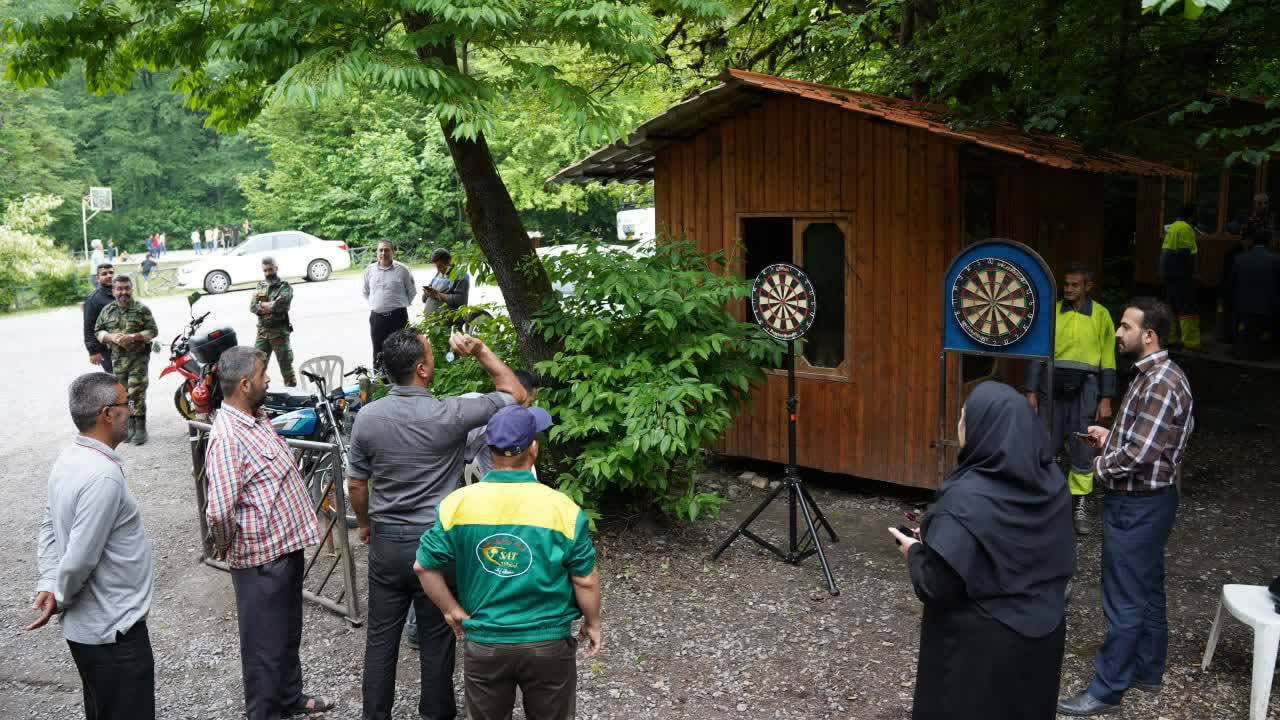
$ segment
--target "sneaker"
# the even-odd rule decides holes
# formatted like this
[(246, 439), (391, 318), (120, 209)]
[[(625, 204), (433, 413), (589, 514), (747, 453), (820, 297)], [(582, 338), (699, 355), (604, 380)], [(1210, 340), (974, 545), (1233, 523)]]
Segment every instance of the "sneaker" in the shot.
[(1084, 496), (1078, 496), (1076, 501), (1074, 513), (1074, 521), (1075, 531), (1080, 535), (1089, 535), (1091, 531), (1089, 530), (1088, 519)]

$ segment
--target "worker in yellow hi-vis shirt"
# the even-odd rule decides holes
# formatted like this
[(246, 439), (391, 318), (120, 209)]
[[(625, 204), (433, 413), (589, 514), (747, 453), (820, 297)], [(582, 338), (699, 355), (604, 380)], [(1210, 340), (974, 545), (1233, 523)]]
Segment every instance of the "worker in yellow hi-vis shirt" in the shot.
[(1039, 394), (1052, 392), (1051, 444), (1055, 452), (1065, 444), (1070, 462), (1068, 485), (1075, 504), (1075, 525), (1077, 534), (1089, 534), (1085, 501), (1093, 488), (1093, 461), (1097, 451), (1082, 440), (1078, 433), (1084, 433), (1089, 425), (1105, 423), (1112, 415), (1112, 400), (1116, 395), (1115, 330), (1109, 310), (1089, 298), (1093, 283), (1092, 271), (1085, 264), (1073, 263), (1067, 266), (1062, 285), (1064, 299), (1057, 304), (1052, 388), (1042, 387), (1044, 375), (1040, 361), (1029, 364), (1024, 391), (1033, 408), (1039, 410)]
[(1170, 331), (1170, 344), (1181, 344), (1188, 350), (1199, 350), (1201, 343), (1195, 279), (1198, 249), (1195, 230), (1193, 224), (1196, 213), (1195, 204), (1185, 204), (1178, 220), (1169, 226), (1162, 245), (1160, 260), (1160, 273), (1166, 285), (1167, 300), (1177, 318)]

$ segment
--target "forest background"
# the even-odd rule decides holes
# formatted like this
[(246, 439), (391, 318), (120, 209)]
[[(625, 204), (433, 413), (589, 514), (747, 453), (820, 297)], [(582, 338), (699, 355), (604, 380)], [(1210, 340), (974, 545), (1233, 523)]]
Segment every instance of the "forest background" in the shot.
[[(577, 3), (585, 7), (639, 10), (654, 23), (651, 59), (611, 63), (568, 45), (543, 60), (602, 104), (614, 134), (623, 131), (680, 99), (710, 86), (722, 68), (729, 66), (950, 104), (959, 122), (1001, 120), (1163, 160), (1160, 145), (1192, 138), (1234, 151), (1227, 162), (1261, 162), (1276, 150), (1276, 122), (1240, 127), (1230, 122), (1232, 98), (1261, 98), (1274, 108), (1280, 85), (1280, 4), (1270, 0), (993, 0), (963, 2), (951, 0), (655, 0), (651, 2)], [(359, 245), (390, 237), (410, 247), (457, 243), (471, 238), (462, 192), (435, 111), (417, 93), (376, 85), (320, 95), (305, 103), (271, 103), (238, 133), (216, 133), (207, 111), (190, 109), (174, 86), (176, 70), (134, 69), (128, 93), (87, 93), (83, 63), (76, 61), (63, 76), (27, 90), (0, 81), (0, 206), (32, 193), (62, 197), (47, 233), (66, 249), (81, 247), (79, 200), (90, 185), (110, 185), (116, 209), (92, 220), (90, 234), (137, 252), (151, 232), (166, 232), (169, 248), (186, 247), (192, 229), (251, 220), (256, 231), (294, 228)], [(613, 237), (615, 212), (624, 204), (651, 201), (650, 187), (544, 185), (544, 178), (601, 144), (601, 132), (547, 106), (546, 94), (531, 91), (494, 102), (489, 148), (527, 230), (542, 232), (549, 242)], [(71, 0), (0, 0), (0, 20), (26, 20), (69, 13), (77, 7)], [(469, 58), (472, 74), (484, 75), (487, 58), (478, 50)], [(0, 44), (1, 66), (17, 43)]]

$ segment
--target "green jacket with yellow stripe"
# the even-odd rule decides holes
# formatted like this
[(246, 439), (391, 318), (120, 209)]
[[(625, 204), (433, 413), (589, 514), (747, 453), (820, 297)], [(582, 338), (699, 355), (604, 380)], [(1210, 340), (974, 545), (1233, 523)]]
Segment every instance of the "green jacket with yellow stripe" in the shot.
[(459, 603), (471, 618), (462, 623), (468, 639), (480, 643), (518, 643), (557, 640), (571, 637), (571, 623), (582, 615), (575, 598), (571, 577), (587, 577), (595, 566), (595, 553), (584, 512), (567, 496), (540, 483), (531, 472), (522, 470), (493, 470), (478, 483), (454, 491), (438, 505), (436, 525), (422, 536), (416, 558), (423, 568), (441, 570), (454, 565)]

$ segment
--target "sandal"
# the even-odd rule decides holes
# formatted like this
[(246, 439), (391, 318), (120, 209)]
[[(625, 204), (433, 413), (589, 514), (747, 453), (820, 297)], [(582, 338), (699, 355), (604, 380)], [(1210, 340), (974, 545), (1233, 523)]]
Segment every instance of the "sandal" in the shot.
[(322, 713), (335, 708), (335, 702), (329, 700), (319, 696), (312, 696), (302, 695), (299, 703), (288, 709), (284, 714), (286, 717), (314, 715)]

